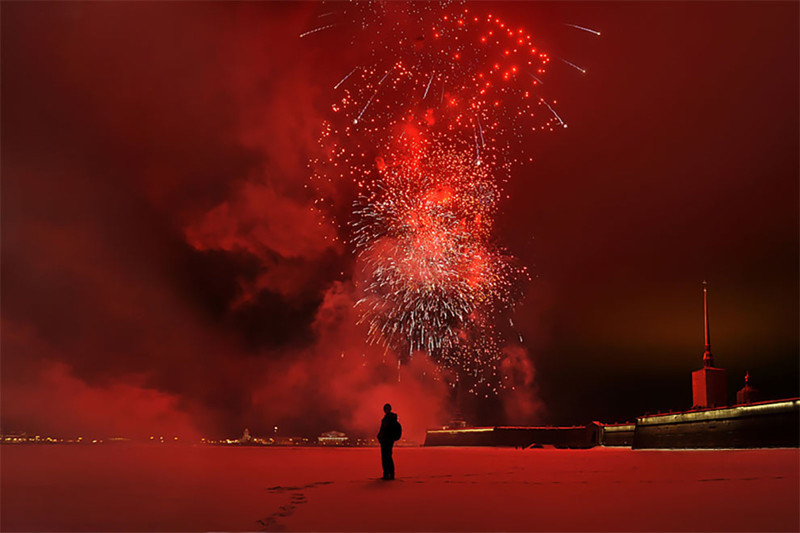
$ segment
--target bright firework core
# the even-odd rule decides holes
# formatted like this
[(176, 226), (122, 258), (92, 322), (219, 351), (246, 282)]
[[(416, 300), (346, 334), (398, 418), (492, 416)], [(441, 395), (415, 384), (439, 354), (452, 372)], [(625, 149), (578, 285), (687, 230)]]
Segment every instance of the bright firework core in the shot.
[[(422, 351), (458, 382), (468, 376), (472, 393), (496, 392), (506, 378), (500, 370), (505, 344), (496, 327), (502, 315), (510, 311), (519, 298), (519, 282), (528, 276), (493, 240), (493, 227), (503, 184), (512, 166), (522, 158), (517, 141), (533, 132), (566, 125), (542, 92), (542, 79), (551, 58), (537, 48), (527, 30), (512, 27), (495, 15), (471, 13), (467, 7), (387, 2), (350, 5), (324, 15), (328, 25), (355, 28), (356, 38), (369, 40), (371, 53), (336, 83), (332, 119), (326, 123), (319, 143), (327, 156), (313, 162), (319, 198), (316, 203), (323, 215), (339, 216), (331, 191), (353, 187), (357, 198), (347, 216), (358, 263), (362, 296), (356, 306), (368, 328), (369, 340), (395, 352), (403, 361)], [(345, 236), (349, 229), (340, 219), (339, 226)]]
[(513, 270), (508, 261), (490, 241), (492, 223), (499, 195), (496, 184), (486, 165), (479, 166), (472, 155), (440, 143), (420, 141), (406, 144), (393, 161), (386, 163), (370, 191), (360, 197), (357, 203), (354, 240), (359, 259), (366, 272), (365, 297), (358, 303), (367, 322), (371, 339), (410, 354), (416, 351), (424, 351), (448, 366), (463, 366), (463, 354), (472, 337), (490, 334), (487, 323), (495, 318), (497, 307), (509, 305)]

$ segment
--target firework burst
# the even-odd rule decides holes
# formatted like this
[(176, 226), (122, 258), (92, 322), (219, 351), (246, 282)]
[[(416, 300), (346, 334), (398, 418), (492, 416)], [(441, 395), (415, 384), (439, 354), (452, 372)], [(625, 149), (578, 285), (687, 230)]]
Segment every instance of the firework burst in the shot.
[(370, 340), (407, 357), (421, 351), (458, 376), (471, 376), (473, 392), (497, 391), (504, 381), (499, 371), (502, 348), (496, 326), (499, 316), (519, 301), (518, 284), (528, 274), (493, 241), (493, 226), (503, 185), (512, 167), (526, 157), (518, 141), (530, 133), (567, 126), (541, 89), (551, 58), (534, 44), (531, 34), (490, 13), (478, 15), (463, 5), (384, 3), (352, 3), (319, 16), (325, 23), (302, 34), (306, 37), (331, 28), (341, 28), (368, 44), (369, 54), (334, 85), (336, 99), (319, 141), (324, 156), (312, 162), (319, 197), (315, 202), (322, 215), (337, 213), (331, 190), (353, 189), (357, 199), (348, 212), (349, 225), (344, 224), (340, 207), (338, 218), (341, 232), (352, 244), (363, 272), (361, 300), (357, 303)]

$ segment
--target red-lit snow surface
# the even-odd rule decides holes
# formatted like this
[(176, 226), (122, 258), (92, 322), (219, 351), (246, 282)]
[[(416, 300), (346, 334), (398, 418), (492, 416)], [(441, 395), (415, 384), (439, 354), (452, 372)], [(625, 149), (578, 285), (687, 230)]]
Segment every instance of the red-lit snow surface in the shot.
[(478, 448), (396, 448), (397, 482), (378, 481), (380, 462), (379, 449), (239, 448), (143, 445), (55, 446), (2, 446), (2, 531), (275, 531), (798, 531), (800, 527), (800, 455), (796, 449), (725, 451), (634, 451), (627, 449), (558, 450), (552, 449), (525, 450)]

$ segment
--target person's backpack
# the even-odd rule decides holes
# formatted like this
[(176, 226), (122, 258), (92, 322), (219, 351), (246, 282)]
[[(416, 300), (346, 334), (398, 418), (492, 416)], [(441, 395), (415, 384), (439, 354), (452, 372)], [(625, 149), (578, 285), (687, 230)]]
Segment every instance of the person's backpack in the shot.
[(402, 427), (400, 423), (395, 419), (392, 430), (393, 434), (392, 436), (394, 441), (399, 441), (402, 435)]

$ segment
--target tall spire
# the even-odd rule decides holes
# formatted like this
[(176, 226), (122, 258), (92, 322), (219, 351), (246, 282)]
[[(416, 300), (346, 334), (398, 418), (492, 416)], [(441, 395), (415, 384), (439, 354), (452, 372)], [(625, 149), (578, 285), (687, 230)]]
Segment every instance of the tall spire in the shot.
[(708, 314), (708, 285), (707, 281), (703, 281), (704, 309), (705, 344), (705, 349), (703, 359), (704, 367), (714, 367), (713, 356), (711, 352), (710, 330)]

